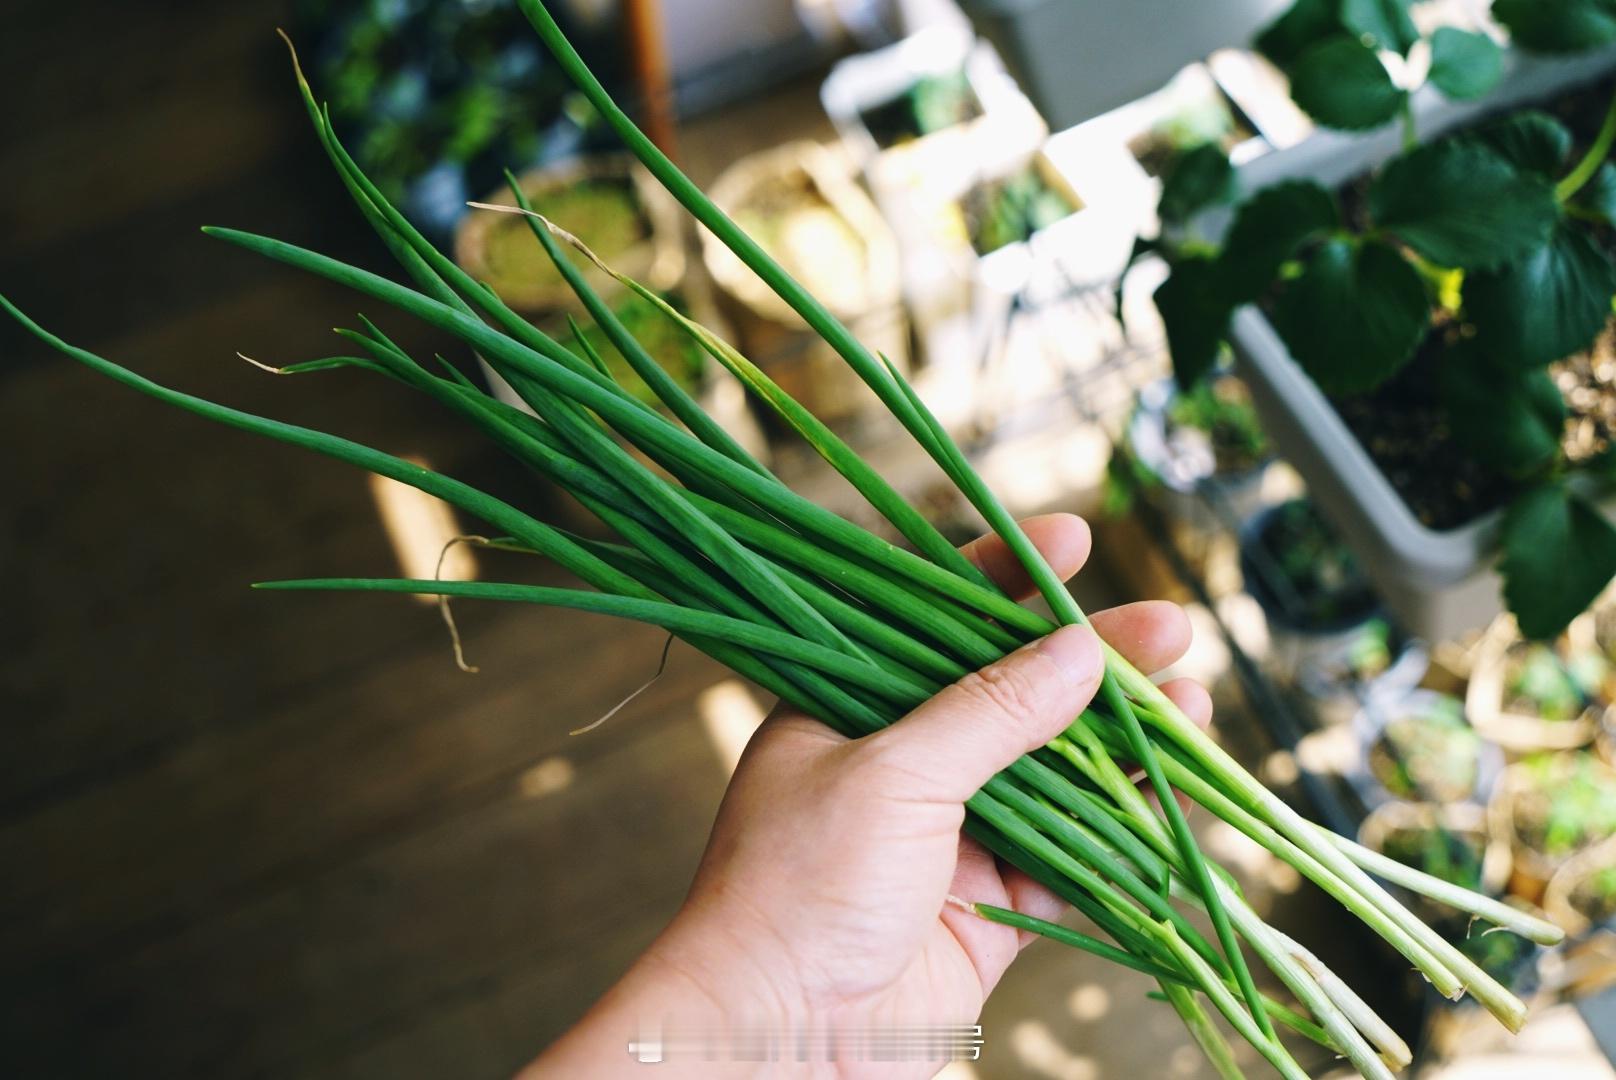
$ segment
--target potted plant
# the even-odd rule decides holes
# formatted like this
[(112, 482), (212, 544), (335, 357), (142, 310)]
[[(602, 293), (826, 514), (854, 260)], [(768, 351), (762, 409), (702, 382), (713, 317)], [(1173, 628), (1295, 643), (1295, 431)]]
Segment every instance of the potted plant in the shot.
[[(1366, 132), (1393, 156), (1377, 171), (1375, 157), (1332, 143), (1338, 162), (1296, 152), (1317, 177), (1272, 184), (1211, 222), (1201, 212), (1234, 200), (1243, 181), (1215, 145), (1188, 154), (1163, 183), (1161, 237), (1138, 246), (1164, 256), (1172, 274), (1156, 293), (1179, 380), (1189, 386), (1211, 369), (1225, 340), (1231, 344), (1276, 439), (1365, 561), (1401, 619), (1415, 632), (1439, 641), (1490, 620), (1499, 600), (1492, 564), (1499, 549), (1504, 599), (1528, 637), (1552, 638), (1589, 604), (1616, 571), (1616, 534), (1595, 504), (1610, 472), (1603, 418), (1612, 396), (1604, 376), (1616, 272), (1604, 226), (1616, 172), (1605, 160), (1616, 132), (1608, 85), (1581, 97), (1569, 89), (1613, 65), (1608, 55), (1562, 66), (1531, 64), (1482, 33), (1442, 27), (1420, 46), (1431, 55), (1429, 83), (1416, 97), (1396, 81), (1386, 61), (1422, 42), (1400, 5), (1344, 5), (1332, 14), (1302, 0), (1258, 38), (1258, 47), (1290, 74), (1296, 101), (1324, 126)], [(1601, 30), (1565, 20), (1570, 7), (1499, 0), (1494, 11), (1523, 48), (1591, 48), (1609, 41)], [(1532, 109), (1496, 115), (1447, 137), (1435, 137), (1486, 106), (1496, 110), (1545, 96), (1558, 114)], [(1444, 113), (1418, 104), (1441, 95), (1473, 105)], [(1259, 162), (1280, 177), (1277, 153)]]
[(1571, 858), (1552, 877), (1545, 892), (1544, 907), (1548, 915), (1571, 935), (1580, 936), (1595, 928), (1609, 924), (1616, 919), (1616, 836)]
[(1262, 475), (1272, 459), (1271, 446), (1243, 384), (1234, 375), (1222, 375), (1181, 393), (1170, 378), (1149, 384), (1139, 391), (1123, 444), (1117, 452), (1131, 459), (1131, 466), (1111, 470), (1119, 482), (1136, 481), (1137, 489), (1156, 497), (1170, 517), (1211, 529), (1217, 521), (1208, 520), (1204, 501), (1211, 498), (1227, 509), (1235, 522), (1241, 522), (1260, 506)]
[(1463, 803), (1484, 804), (1502, 765), (1502, 755), (1466, 721), (1463, 702), (1454, 696), (1417, 689), (1399, 699), (1375, 701), (1365, 707), (1356, 724), (1363, 749), (1359, 788), (1367, 803), (1375, 805), (1391, 800), (1427, 801), (1443, 805)]
[[(671, 289), (684, 275), (685, 257), (677, 204), (629, 155), (618, 153), (578, 158), (519, 176), (518, 184), (533, 208), (581, 239), (613, 269), (657, 289)], [(455, 232), (455, 260), (472, 276), (493, 286), (514, 309), (530, 315), (542, 315), (576, 307), (575, 297), (532, 234), (526, 220), (517, 215), (484, 213), (466, 217)], [(623, 286), (596, 266), (581, 266), (593, 289), (605, 296), (617, 296)], [(484, 201), (500, 205), (516, 204), (508, 185), (489, 195)]]
[(1294, 683), (1304, 671), (1355, 646), (1377, 618), (1380, 604), (1356, 559), (1307, 499), (1294, 499), (1269, 508), (1250, 518), (1242, 532), (1239, 558), (1245, 589), (1257, 602), (1266, 617), (1269, 638), (1268, 663), (1282, 682)]
[(1616, 835), (1616, 771), (1587, 752), (1540, 754), (1508, 768), (1498, 784), (1489, 811), (1491, 828), (1501, 841), (1510, 844), (1513, 860), (1511, 891), (1529, 901), (1539, 903), (1552, 876), (1574, 856)]
[[(700, 407), (743, 447), (761, 460), (768, 460), (768, 445), (748, 404), (745, 389), (716, 363), (658, 307), (636, 293), (622, 292), (610, 304), (613, 315), (647, 352)], [(568, 316), (548, 318), (540, 327), (555, 340), (573, 343), (598, 360), (613, 380), (632, 396), (667, 413), (663, 404), (617, 350), (603, 330), (593, 322)], [(679, 314), (697, 322), (723, 339), (732, 336), (717, 312), (703, 280), (690, 275), (678, 288), (657, 293), (660, 299)], [(481, 370), (495, 396), (516, 408), (531, 412), (529, 405), (492, 366), (481, 362)], [(529, 234), (528, 240), (543, 253), (539, 243)], [(643, 458), (638, 448), (630, 447), (630, 452)]]
[(914, 188), (937, 184), (950, 188), (971, 172), (1028, 153), (1046, 136), (1047, 126), (1004, 67), (991, 45), (976, 40), (966, 27), (935, 24), (884, 48), (838, 61), (822, 85), (820, 98), (847, 151), (863, 172), (879, 202), (906, 196)]
[(504, 168), (519, 170), (551, 163), (606, 142), (601, 123), (540, 45), (524, 32), (525, 20), (514, 0), (490, 0), (474, 4), (399, 3), (388, 0), (298, 0), (295, 19), (311, 41), (311, 75), (330, 90), (331, 118), (358, 162), (391, 200), (400, 202), (413, 221), (439, 241), (447, 240), (466, 213), (466, 201), (498, 185)]
[[(1509, 881), (1509, 847), (1493, 841), (1487, 825), (1485, 808), (1473, 804), (1390, 801), (1374, 808), (1360, 826), (1359, 841), (1365, 846), (1399, 862), (1459, 886), (1497, 897)], [(1428, 921), (1451, 923), (1455, 914), (1429, 904), (1423, 904)]]
[(1236, 44), (1282, 8), (1285, 0), (1203, 0), (1189, 5), (1170, 0), (1138, 0), (1121, 6), (1081, 0), (963, 0), (961, 7), (984, 36), (997, 45), (1052, 125), (1063, 129), (1161, 87), (1188, 59), (1205, 56), (1221, 47)]
[[(842, 160), (815, 143), (805, 141), (786, 144), (739, 159), (719, 176), (710, 190), (714, 202), (855, 332), (860, 340), (901, 368), (908, 364), (908, 325), (900, 299), (897, 248), (880, 214), (854, 182)], [(705, 265), (727, 301), (744, 352), (786, 390), (824, 420), (848, 420), (872, 400), (866, 387), (831, 348), (809, 329), (800, 316), (709, 231), (702, 230)]]
[(1611, 674), (1611, 664), (1586, 633), (1569, 632), (1552, 644), (1521, 639), (1509, 617), (1500, 617), (1480, 642), (1466, 695), (1467, 709), (1478, 730), (1505, 749), (1518, 753), (1582, 747), (1592, 740), (1608, 704), (1604, 691)]

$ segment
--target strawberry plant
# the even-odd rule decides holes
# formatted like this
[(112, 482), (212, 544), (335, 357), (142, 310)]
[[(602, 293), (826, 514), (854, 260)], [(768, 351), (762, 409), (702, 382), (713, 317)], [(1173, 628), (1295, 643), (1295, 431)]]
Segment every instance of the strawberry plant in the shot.
[[(1400, 122), (1404, 151), (1362, 182), (1335, 192), (1306, 179), (1280, 183), (1239, 202), (1220, 244), (1199, 236), (1192, 223), (1205, 209), (1235, 202), (1235, 172), (1218, 147), (1208, 145), (1186, 154), (1163, 181), (1160, 236), (1137, 243), (1136, 255), (1156, 251), (1172, 270), (1156, 294), (1178, 381), (1191, 387), (1213, 370), (1235, 309), (1260, 303), (1295, 361), (1333, 398), (1357, 400), (1401, 381), (1417, 380), (1466, 468), (1500, 478), (1504, 599), (1530, 637), (1552, 638), (1586, 607), (1616, 573), (1616, 533), (1587, 495), (1616, 474), (1604, 437), (1589, 452), (1571, 456), (1563, 445), (1568, 407), (1550, 366), (1591, 348), (1610, 322), (1616, 282), (1610, 227), (1616, 223), (1616, 167), (1606, 161), (1616, 140), (1616, 100), (1595, 131), (1581, 133), (1542, 110), (1522, 110), (1454, 135), (1421, 141), (1406, 88), (1394, 80), (1391, 67), (1418, 45), (1429, 52), (1429, 83), (1451, 99), (1476, 98), (1491, 90), (1503, 72), (1503, 55), (1489, 36), (1441, 28), (1422, 43), (1402, 0), (1298, 0), (1258, 37), (1256, 47), (1288, 73), (1296, 103), (1324, 127), (1360, 131)], [(1569, 53), (1616, 41), (1616, 0), (1495, 0), (1494, 13), (1524, 49)], [(1414, 469), (1434, 468), (1416, 456)]]

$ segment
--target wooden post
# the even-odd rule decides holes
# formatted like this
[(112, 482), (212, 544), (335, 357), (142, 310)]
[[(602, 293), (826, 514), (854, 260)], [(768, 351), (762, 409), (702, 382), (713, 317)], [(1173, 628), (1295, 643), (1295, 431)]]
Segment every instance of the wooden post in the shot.
[(661, 8), (658, 0), (624, 0), (624, 14), (634, 76), (644, 106), (643, 127), (650, 138), (669, 158), (677, 158), (672, 81), (667, 55)]

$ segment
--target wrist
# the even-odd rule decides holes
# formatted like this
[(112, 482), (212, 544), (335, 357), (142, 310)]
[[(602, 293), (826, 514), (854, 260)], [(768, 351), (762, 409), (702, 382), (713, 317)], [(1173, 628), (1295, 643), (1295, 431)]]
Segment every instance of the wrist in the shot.
[[(747, 929), (741, 920), (688, 905), (590, 1012), (535, 1062), (521, 1080), (538, 1080), (550, 1076), (587, 1077), (644, 1076), (661, 1080), (689, 1077), (743, 1078), (778, 1075), (782, 1063), (796, 1064), (798, 1033), (822, 1031), (806, 1004), (783, 990), (780, 976), (790, 962), (770, 947), (770, 940)], [(789, 1075), (807, 1077), (830, 1073), (819, 1054)], [(715, 1060), (707, 1060), (706, 1041), (710, 1039)], [(643, 1072), (650, 1061), (656, 1061), (654, 1073)]]

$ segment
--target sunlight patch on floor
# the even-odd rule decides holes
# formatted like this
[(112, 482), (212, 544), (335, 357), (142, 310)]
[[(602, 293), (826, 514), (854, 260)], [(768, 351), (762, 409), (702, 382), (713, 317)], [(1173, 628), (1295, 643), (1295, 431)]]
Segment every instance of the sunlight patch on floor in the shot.
[[(447, 503), (418, 489), (386, 477), (371, 475), (369, 487), (384, 529), (399, 565), (401, 576), (411, 579), (474, 580), (477, 575), (477, 562), (468, 544), (448, 545), (463, 533), (452, 507)], [(424, 460), (410, 459), (413, 464), (431, 468)], [(435, 597), (422, 596), (422, 600), (435, 604)]]
[(542, 760), (522, 772), (518, 778), (517, 787), (522, 796), (528, 798), (540, 798), (557, 793), (570, 785), (575, 777), (576, 771), (571, 761), (564, 757), (554, 756)]
[(727, 775), (732, 774), (748, 741), (765, 717), (764, 709), (740, 681), (731, 679), (720, 682), (702, 692), (697, 701), (697, 709), (708, 737)]

